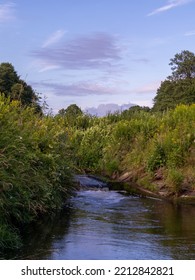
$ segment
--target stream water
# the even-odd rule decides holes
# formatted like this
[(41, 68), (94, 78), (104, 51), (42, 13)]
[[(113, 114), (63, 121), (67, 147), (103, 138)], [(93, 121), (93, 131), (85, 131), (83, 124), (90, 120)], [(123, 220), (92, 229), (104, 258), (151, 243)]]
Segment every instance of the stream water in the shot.
[(180, 206), (156, 199), (131, 196), (127, 196), (121, 193), (104, 189), (94, 190), (82, 190), (77, 192), (75, 196), (71, 198), (66, 208), (59, 214), (54, 219), (48, 218), (25, 230), (25, 240), (23, 248), (16, 253), (8, 255), (7, 258), (24, 259), (50, 259), (54, 260), (67, 259), (71, 260), (92, 259), (136, 259), (195, 259), (195, 225), (194, 221), (195, 213), (195, 207), (184, 205)]

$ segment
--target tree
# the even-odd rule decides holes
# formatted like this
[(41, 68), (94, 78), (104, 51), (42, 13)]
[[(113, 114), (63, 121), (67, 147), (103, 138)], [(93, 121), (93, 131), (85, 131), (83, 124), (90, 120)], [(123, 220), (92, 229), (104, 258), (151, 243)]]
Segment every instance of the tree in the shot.
[(37, 112), (41, 112), (41, 106), (39, 105), (39, 101), (40, 99), (36, 93), (32, 88), (30, 85), (29, 85), (18, 76), (17, 73), (11, 63), (1, 63), (0, 66), (0, 93), (4, 93), (5, 97), (10, 97), (10, 100), (17, 100), (21, 101), (21, 104), (25, 106), (29, 106), (33, 105), (35, 108)]
[(78, 123), (77, 122), (78, 117), (83, 115), (83, 113), (81, 109), (75, 104), (73, 104), (69, 105), (65, 110), (64, 108), (59, 110), (58, 113), (58, 115), (62, 116), (66, 118), (68, 124), (72, 126), (74, 126)]
[(78, 117), (78, 116), (83, 114), (82, 110), (75, 104), (73, 104), (69, 105), (65, 110), (64, 108), (59, 110), (58, 114), (64, 116), (72, 118), (74, 118)]
[(171, 59), (169, 64), (171, 67), (172, 72), (172, 76), (167, 77), (171, 80), (190, 79), (195, 78), (195, 54), (189, 51), (185, 50), (180, 53), (175, 55), (176, 56), (172, 59)]
[(195, 103), (195, 55), (191, 52), (187, 51), (183, 51), (179, 54), (176, 54), (174, 58), (169, 61), (171, 61), (169, 65), (171, 65), (172, 75), (168, 77), (165, 81), (163, 81), (157, 91), (154, 101), (153, 111), (163, 111), (168, 109), (175, 108), (179, 104), (185, 104), (187, 105)]
[(142, 106), (144, 107), (137, 105), (135, 105), (131, 107), (127, 110), (123, 110), (125, 111), (121, 112), (121, 118), (124, 119), (128, 120), (135, 116), (135, 115), (140, 113), (141, 112), (150, 112), (150, 108), (146, 106)]
[(13, 67), (12, 64), (8, 63), (1, 63), (0, 66), (0, 92), (5, 94), (6, 98), (7, 97), (10, 95), (12, 87), (16, 84), (19, 83), (19, 79), (20, 79)]

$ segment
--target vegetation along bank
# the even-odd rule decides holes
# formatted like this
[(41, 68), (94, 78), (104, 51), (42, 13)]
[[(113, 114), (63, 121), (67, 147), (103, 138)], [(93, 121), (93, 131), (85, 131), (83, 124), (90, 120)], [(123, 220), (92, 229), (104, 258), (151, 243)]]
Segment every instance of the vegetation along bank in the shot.
[(0, 91), (3, 92), (0, 96), (0, 196), (0, 248), (18, 248), (21, 244), (21, 230), (23, 225), (31, 222), (37, 219), (44, 214), (50, 214), (61, 208), (66, 198), (72, 192), (72, 176), (70, 171), (70, 167), (67, 143), (67, 138), (68, 132), (64, 119), (43, 114), (42, 109), (38, 102), (38, 97), (32, 89), (19, 79), (12, 65), (6, 63), (0, 64)]

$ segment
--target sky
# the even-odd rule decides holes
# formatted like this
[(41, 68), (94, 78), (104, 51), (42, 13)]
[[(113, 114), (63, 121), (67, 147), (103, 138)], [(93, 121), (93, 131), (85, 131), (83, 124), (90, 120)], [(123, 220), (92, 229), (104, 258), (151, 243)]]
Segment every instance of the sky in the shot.
[(36, 0), (30, 1), (22, 0), (0, 1), (0, 34), (1, 38), (0, 51), (0, 63), (7, 62), (12, 64), (20, 77), (33, 87), (36, 92), (40, 93), (55, 114), (59, 109), (66, 108), (71, 104), (77, 104), (83, 111), (88, 107), (96, 107), (100, 104), (114, 103), (120, 105), (129, 103), (152, 107), (156, 92), (160, 85), (171, 73), (169, 62), (176, 54), (184, 50), (195, 52), (195, 0), (53, 0)]

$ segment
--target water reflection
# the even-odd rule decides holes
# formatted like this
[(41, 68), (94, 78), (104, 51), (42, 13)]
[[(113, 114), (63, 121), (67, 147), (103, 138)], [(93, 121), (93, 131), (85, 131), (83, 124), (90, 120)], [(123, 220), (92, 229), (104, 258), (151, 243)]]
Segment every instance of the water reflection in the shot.
[[(22, 229), (24, 242), (24, 246), (16, 252), (14, 251), (8, 252), (4, 254), (3, 258), (8, 259), (48, 259), (53, 251), (52, 246), (55, 239), (61, 238), (68, 233), (69, 223), (71, 213), (71, 209), (68, 207), (63, 209), (60, 213), (58, 213), (54, 216), (49, 216), (45, 217), (37, 222), (30, 225), (31, 226), (26, 226)], [(0, 259), (2, 259), (1, 254)]]
[(48, 219), (32, 228), (25, 230), (26, 234), (25, 247), (13, 257), (20, 259), (195, 259), (195, 227), (193, 220), (195, 213), (195, 207), (183, 205), (184, 206), (177, 206), (160, 200), (128, 196), (112, 191), (93, 191), (89, 190), (79, 192), (71, 199), (70, 204), (64, 211), (52, 220)]
[(162, 246), (170, 248), (171, 254), (172, 259), (195, 259), (195, 225), (193, 222), (195, 215), (195, 207), (187, 205), (175, 205), (168, 203), (161, 202), (160, 204), (154, 204), (149, 207), (153, 209), (150, 212), (150, 218), (152, 219), (153, 217), (159, 220), (159, 222), (162, 226), (163, 230), (161, 241)]

